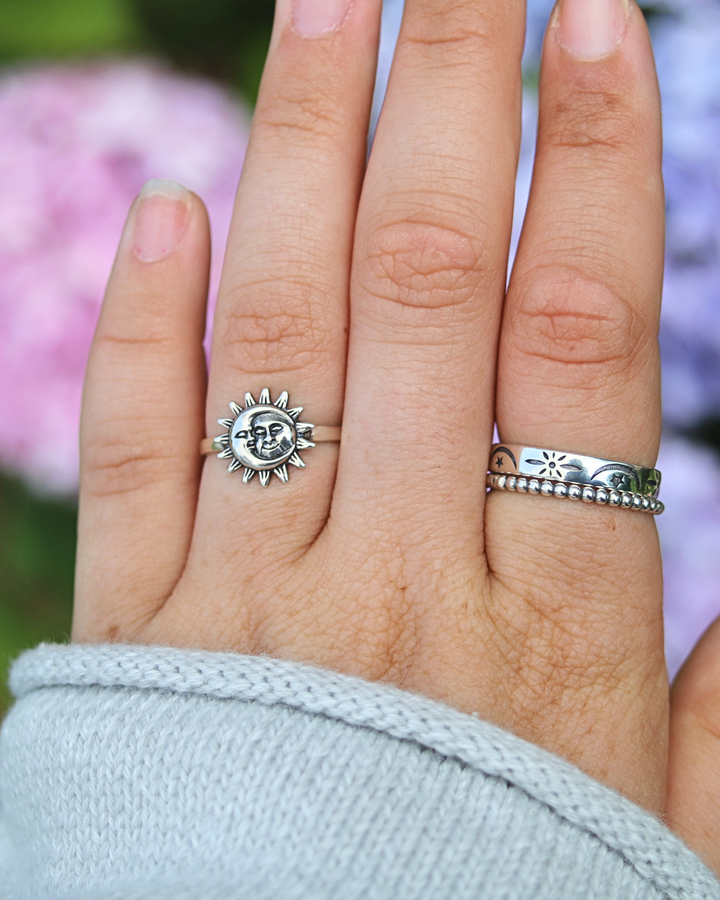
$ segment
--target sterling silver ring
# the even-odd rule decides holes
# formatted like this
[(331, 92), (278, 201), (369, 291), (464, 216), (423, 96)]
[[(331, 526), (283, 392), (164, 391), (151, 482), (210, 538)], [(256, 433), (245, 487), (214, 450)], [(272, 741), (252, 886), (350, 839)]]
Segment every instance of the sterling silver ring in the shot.
[(235, 402), (230, 402), (232, 417), (218, 419), (218, 423), (226, 429), (220, 436), (203, 439), (199, 448), (202, 454), (217, 453), (219, 458), (231, 460), (227, 471), (234, 472), (244, 468), (243, 482), (248, 483), (258, 471), (261, 485), (268, 486), (273, 471), (282, 483), (288, 481), (288, 464), (301, 468), (306, 466), (298, 452), (313, 447), (319, 442), (336, 442), (341, 440), (341, 428), (337, 426), (320, 426), (298, 421), (303, 407), (288, 408), (288, 393), (284, 390), (273, 404), (269, 389), (262, 389), (257, 402), (249, 391), (244, 397), (244, 408)]
[(637, 495), (653, 499), (657, 498), (661, 481), (661, 473), (658, 469), (564, 451), (550, 450), (510, 443), (493, 444), (488, 468), (490, 473), (572, 484)]
[(664, 510), (664, 504), (658, 499), (638, 493), (614, 490), (604, 487), (594, 487), (587, 485), (512, 475), (502, 475), (495, 473), (488, 473), (486, 483), (488, 488), (492, 490), (514, 491), (561, 499), (575, 500), (618, 508), (645, 512), (659, 516)]

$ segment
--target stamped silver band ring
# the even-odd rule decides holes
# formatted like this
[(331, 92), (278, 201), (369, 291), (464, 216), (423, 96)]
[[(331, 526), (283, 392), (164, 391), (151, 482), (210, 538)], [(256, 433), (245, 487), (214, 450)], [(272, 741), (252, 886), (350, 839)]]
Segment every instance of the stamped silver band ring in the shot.
[(570, 500), (580, 500), (586, 503), (593, 503), (658, 515), (664, 511), (664, 505), (660, 500), (643, 494), (600, 487), (583, 484), (513, 475), (503, 475), (488, 472), (486, 484), (492, 490), (513, 491)]
[(523, 476), (528, 478), (586, 486), (624, 493), (634, 494), (653, 499), (658, 497), (661, 480), (661, 472), (653, 468), (562, 451), (544, 449), (509, 443), (493, 444), (488, 470), (492, 474)]
[(258, 471), (261, 485), (268, 486), (273, 471), (282, 483), (288, 481), (288, 464), (301, 468), (306, 465), (298, 452), (313, 447), (320, 442), (338, 442), (341, 438), (341, 426), (320, 426), (298, 421), (303, 407), (288, 408), (288, 393), (284, 390), (273, 404), (269, 389), (262, 389), (257, 402), (250, 392), (244, 395), (244, 408), (235, 402), (230, 402), (232, 417), (219, 419), (218, 423), (227, 430), (215, 438), (205, 438), (199, 447), (202, 454), (217, 453), (219, 458), (230, 460), (228, 472), (243, 470), (243, 483), (249, 482)]

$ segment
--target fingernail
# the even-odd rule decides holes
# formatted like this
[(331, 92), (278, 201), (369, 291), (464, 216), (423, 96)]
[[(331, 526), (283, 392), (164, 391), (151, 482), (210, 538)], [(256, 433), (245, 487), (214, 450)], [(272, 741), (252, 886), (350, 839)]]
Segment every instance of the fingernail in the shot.
[(308, 37), (316, 37), (338, 28), (346, 18), (350, 8), (352, 0), (293, 0), (292, 20), (294, 28), (302, 35)]
[(155, 179), (147, 182), (141, 190), (135, 215), (134, 238), (134, 252), (139, 259), (145, 262), (152, 262), (162, 259), (173, 251), (178, 245), (185, 233), (189, 224), (191, 199), (188, 190), (181, 184), (168, 180)]
[(557, 34), (560, 42), (570, 54), (579, 59), (589, 61), (597, 60), (611, 53), (620, 42), (626, 29), (628, 13), (628, 0), (560, 0), (559, 17)]

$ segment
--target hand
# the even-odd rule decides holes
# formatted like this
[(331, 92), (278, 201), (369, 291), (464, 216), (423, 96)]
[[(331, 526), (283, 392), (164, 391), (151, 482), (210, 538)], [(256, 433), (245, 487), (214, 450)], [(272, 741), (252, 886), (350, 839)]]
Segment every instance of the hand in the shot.
[[(83, 411), (81, 505), (74, 640), (158, 643), (286, 657), (396, 684), (475, 713), (549, 749), (661, 815), (718, 869), (720, 766), (713, 767), (720, 731), (720, 633), (710, 634), (680, 680), (671, 721), (663, 651), (660, 553), (651, 515), (486, 490), (485, 477), (494, 419), (504, 440), (653, 465), (660, 436), (658, 321), (664, 258), (659, 99), (648, 37), (639, 8), (614, 0), (563, 0), (547, 31), (541, 80), (538, 152), (530, 202), (509, 289), (505, 288), (519, 132), (524, 5), (518, 0), (409, 0), (384, 109), (367, 169), (365, 140), (374, 75), (380, 1), (281, 0), (237, 199), (215, 319), (209, 384), (202, 347), (211, 238), (200, 199), (166, 183), (151, 185), (134, 204), (118, 251), (90, 361)], [(268, 387), (274, 399), (285, 389), (309, 422), (343, 425), (342, 444), (319, 444), (285, 483), (247, 483), (212, 456), (202, 466), (197, 447), (234, 402)]]

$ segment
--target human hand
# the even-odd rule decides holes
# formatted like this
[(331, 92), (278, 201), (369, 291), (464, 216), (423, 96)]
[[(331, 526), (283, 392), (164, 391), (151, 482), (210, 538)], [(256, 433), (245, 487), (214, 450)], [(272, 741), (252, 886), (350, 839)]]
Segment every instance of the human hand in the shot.
[[(172, 644), (291, 658), (398, 685), (472, 712), (564, 757), (666, 819), (719, 870), (720, 780), (712, 764), (720, 729), (718, 641), (712, 632), (681, 676), (671, 719), (663, 652), (660, 557), (653, 517), (623, 510), (484, 490), (494, 419), (504, 440), (653, 465), (660, 436), (658, 321), (664, 251), (659, 102), (650, 45), (640, 10), (619, 0), (563, 0), (545, 38), (538, 155), (524, 230), (506, 297), (506, 273), (519, 136), (524, 4), (515, 0), (409, 0), (393, 71), (367, 171), (365, 141), (375, 66), (381, 0), (281, 0), (235, 208), (215, 320), (209, 384), (202, 347), (209, 261), (209, 227), (199, 199), (165, 183), (146, 189), (129, 213), (91, 355), (83, 409), (80, 520), (74, 640)], [(292, 472), (288, 484), (246, 484), (214, 457), (201, 466), (197, 446), (233, 402), (268, 387), (274, 399), (285, 389), (308, 422), (343, 425), (342, 445), (323, 444), (305, 454), (306, 470)]]

